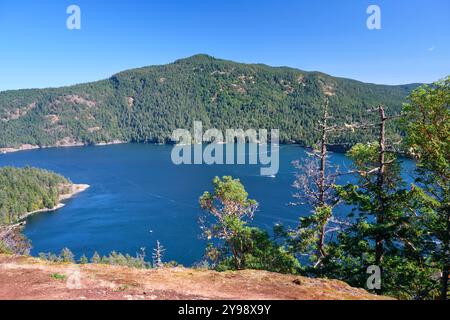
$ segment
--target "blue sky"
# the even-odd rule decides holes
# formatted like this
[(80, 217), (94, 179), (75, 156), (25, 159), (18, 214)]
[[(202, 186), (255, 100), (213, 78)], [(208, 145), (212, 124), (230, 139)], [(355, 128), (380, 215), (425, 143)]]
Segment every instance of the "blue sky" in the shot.
[[(60, 86), (103, 79), (125, 69), (169, 62), (198, 53), (206, 53), (217, 57), (243, 62), (255, 62), (278, 66), (285, 65), (305, 70), (317, 70), (337, 76), (352, 78), (367, 82), (391, 84), (434, 81), (450, 74), (450, 0), (347, 0), (343, 1), (319, 0), (312, 1), (298, 0), (130, 0), (126, 1), (98, 0), (0, 0), (0, 90), (37, 87)], [(67, 30), (66, 25), (66, 8), (74, 3), (81, 8), (81, 30)], [(382, 30), (368, 30), (366, 9), (371, 3), (381, 7)]]

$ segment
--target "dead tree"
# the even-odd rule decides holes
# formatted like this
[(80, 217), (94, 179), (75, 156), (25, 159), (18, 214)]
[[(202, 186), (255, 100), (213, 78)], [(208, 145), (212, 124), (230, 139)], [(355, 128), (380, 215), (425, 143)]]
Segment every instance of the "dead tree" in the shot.
[[(318, 150), (314, 150), (308, 159), (302, 162), (298, 161), (294, 162), (294, 165), (299, 172), (296, 176), (294, 187), (301, 190), (293, 196), (303, 200), (315, 209), (329, 209), (329, 214), (322, 217), (321, 221), (315, 221), (315, 226), (318, 232), (317, 241), (317, 249), (319, 256), (316, 266), (326, 257), (326, 235), (330, 232), (339, 231), (340, 227), (329, 228), (330, 221), (338, 225), (348, 225), (344, 222), (340, 222), (333, 218), (332, 211), (335, 206), (340, 202), (334, 191), (336, 178), (341, 175), (358, 173), (368, 176), (373, 174), (377, 174), (377, 186), (382, 190), (385, 184), (386, 178), (386, 154), (387, 150), (386, 137), (386, 127), (387, 121), (398, 117), (387, 118), (384, 106), (380, 105), (377, 109), (368, 110), (368, 112), (378, 111), (380, 122), (372, 123), (365, 122), (330, 126), (328, 123), (331, 118), (329, 115), (329, 102), (327, 98), (324, 105), (322, 118), (319, 124), (320, 137)], [(378, 134), (379, 149), (378, 162), (375, 169), (363, 173), (361, 172), (350, 171), (345, 173), (340, 173), (338, 168), (332, 168), (328, 161), (328, 152), (327, 147), (330, 134), (345, 131), (360, 129), (368, 129), (378, 127)], [(383, 254), (383, 245), (384, 241), (381, 235), (378, 235), (376, 241), (376, 252), (377, 262), (381, 262)], [(377, 223), (383, 223), (384, 199), (381, 191), (379, 197), (380, 208), (377, 218)]]
[[(318, 150), (313, 150), (308, 159), (301, 162), (297, 160), (293, 163), (298, 172), (293, 186), (301, 191), (293, 195), (294, 197), (306, 202), (314, 208), (313, 216), (316, 215), (314, 221), (307, 222), (308, 226), (300, 226), (300, 233), (306, 228), (314, 228), (317, 233), (317, 242), (318, 260), (315, 266), (319, 265), (326, 255), (325, 242), (329, 224), (332, 219), (332, 209), (337, 205), (338, 201), (333, 189), (335, 182), (336, 175), (331, 173), (331, 169), (328, 160), (328, 152), (327, 148), (329, 131), (336, 131), (337, 127), (328, 125), (329, 115), (329, 101), (326, 99), (323, 110), (322, 118), (319, 124), (320, 137)], [(297, 205), (303, 203), (296, 203)]]
[(30, 251), (31, 247), (31, 242), (21, 233), (25, 225), (23, 222), (18, 224), (9, 226), (0, 226), (0, 251), (2, 246), (4, 251), (5, 250), (9, 253), (20, 255), (28, 255)]
[[(385, 210), (384, 202), (385, 203), (382, 190), (383, 190), (385, 182), (386, 166), (386, 122), (388, 119), (386, 116), (384, 106), (380, 105), (378, 111), (380, 116), (379, 131), (379, 158), (377, 176), (377, 186), (379, 190), (379, 199), (380, 209), (376, 216), (378, 225), (383, 223), (383, 213)], [(376, 250), (375, 254), (376, 258), (376, 265), (380, 265), (382, 260), (383, 254), (384, 238), (379, 234), (377, 234), (376, 239)]]
[(164, 266), (163, 259), (163, 255), (165, 251), (164, 247), (161, 245), (159, 241), (157, 241), (157, 245), (155, 249), (154, 248), (153, 259), (153, 265), (157, 268), (161, 268)]
[[(384, 223), (384, 217), (386, 209), (386, 201), (383, 190), (385, 189), (388, 181), (387, 170), (387, 166), (393, 163), (393, 161), (388, 161), (387, 158), (388, 147), (386, 139), (386, 129), (388, 121), (398, 118), (399, 116), (387, 117), (384, 105), (381, 105), (369, 111), (370, 112), (378, 112), (380, 121), (373, 126), (378, 127), (378, 149), (377, 162), (374, 169), (363, 173), (367, 177), (376, 173), (376, 184), (378, 191), (378, 201), (379, 207), (376, 213), (375, 212), (376, 223), (380, 225)], [(375, 238), (375, 261), (376, 265), (381, 265), (384, 253), (384, 244), (385, 240), (383, 235), (377, 234)]]

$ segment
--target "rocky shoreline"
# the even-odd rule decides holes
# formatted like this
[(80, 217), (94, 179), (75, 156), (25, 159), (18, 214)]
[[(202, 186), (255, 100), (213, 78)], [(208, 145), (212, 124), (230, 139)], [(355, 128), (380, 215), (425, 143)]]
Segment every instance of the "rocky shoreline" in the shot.
[[(13, 148), (15, 147), (8, 147), (0, 148), (0, 155), (5, 154), (18, 152), (23, 151), (27, 151), (40, 149), (59, 148), (81, 147), (92, 146), (107, 146), (111, 145), (124, 144), (129, 143), (121, 140), (115, 140), (110, 142), (102, 142), (94, 144), (87, 144), (79, 142), (67, 143), (59, 144), (51, 146), (45, 146), (41, 147), (36, 145), (24, 144), (19, 147)], [(340, 145), (334, 144), (332, 145), (328, 145), (328, 150), (337, 153), (346, 153), (351, 147), (351, 145), (343, 144)], [(298, 145), (305, 148), (312, 148), (309, 146)], [(285, 143), (289, 145), (296, 143)]]
[[(40, 146), (28, 144), (24, 144), (18, 147), (8, 147), (0, 148), (0, 155), (3, 154), (13, 153), (23, 151), (27, 151), (40, 149), (59, 148), (81, 147), (85, 147), (91, 145), (79, 142), (72, 142), (70, 143), (63, 143), (55, 145), (49, 146)], [(102, 142), (95, 144), (92, 145), (96, 146), (103, 146), (121, 144), (127, 143), (126, 142), (119, 140), (113, 140), (115, 141), (107, 142)]]
[(60, 209), (64, 207), (65, 205), (63, 202), (72, 198), (80, 193), (81, 193), (87, 190), (90, 186), (86, 184), (74, 184), (70, 185), (70, 192), (59, 196), (59, 203), (53, 208), (46, 208), (29, 212), (23, 215), (21, 215), (19, 220), (22, 221), (32, 215), (40, 213), (48, 212), (52, 212)]

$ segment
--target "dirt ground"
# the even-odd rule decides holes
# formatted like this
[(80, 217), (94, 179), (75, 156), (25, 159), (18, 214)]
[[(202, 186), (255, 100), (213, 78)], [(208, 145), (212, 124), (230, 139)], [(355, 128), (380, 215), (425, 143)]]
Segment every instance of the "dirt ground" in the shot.
[(353, 288), (340, 281), (315, 279), (250, 270), (246, 271), (218, 273), (213, 271), (178, 268), (169, 268), (153, 270), (141, 270), (121, 267), (102, 265), (80, 265), (51, 263), (32, 258), (0, 255), (0, 300), (168, 300), (200, 300), (217, 299), (232, 300), (236, 299), (255, 300), (316, 300), (383, 299), (383, 297), (374, 296), (361, 289)]

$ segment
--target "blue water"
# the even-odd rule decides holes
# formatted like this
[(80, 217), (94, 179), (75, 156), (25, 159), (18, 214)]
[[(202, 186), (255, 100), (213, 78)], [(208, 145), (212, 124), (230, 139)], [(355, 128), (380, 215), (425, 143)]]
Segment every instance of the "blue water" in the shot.
[[(91, 188), (67, 202), (65, 207), (55, 212), (38, 214), (28, 218), (24, 233), (33, 243), (32, 255), (42, 252), (59, 253), (63, 247), (69, 247), (79, 258), (83, 253), (90, 257), (96, 251), (102, 254), (108, 254), (113, 250), (134, 255), (144, 246), (149, 256), (158, 239), (166, 249), (165, 260), (173, 260), (188, 266), (202, 259), (205, 243), (200, 239), (198, 198), (207, 190), (211, 190), (211, 181), (216, 176), (230, 175), (241, 180), (252, 198), (259, 202), (259, 209), (255, 216), (254, 225), (271, 230), (276, 223), (295, 226), (299, 216), (308, 214), (310, 208), (289, 206), (293, 200), (292, 195), (295, 191), (291, 186), (295, 176), (291, 161), (305, 157), (305, 150), (297, 146), (280, 146), (280, 170), (276, 178), (260, 176), (260, 166), (248, 165), (189, 165), (175, 166), (171, 160), (171, 146), (135, 144), (108, 146), (35, 150), (4, 155), (0, 155), (0, 166), (10, 165), (20, 167), (28, 165), (51, 170), (66, 176), (75, 183), (89, 184)], [(331, 161), (340, 166), (342, 171), (351, 166), (350, 162), (343, 154), (332, 154)], [(413, 162), (405, 161), (404, 175), (410, 178)], [(341, 184), (351, 178), (347, 177), (341, 179)]]

